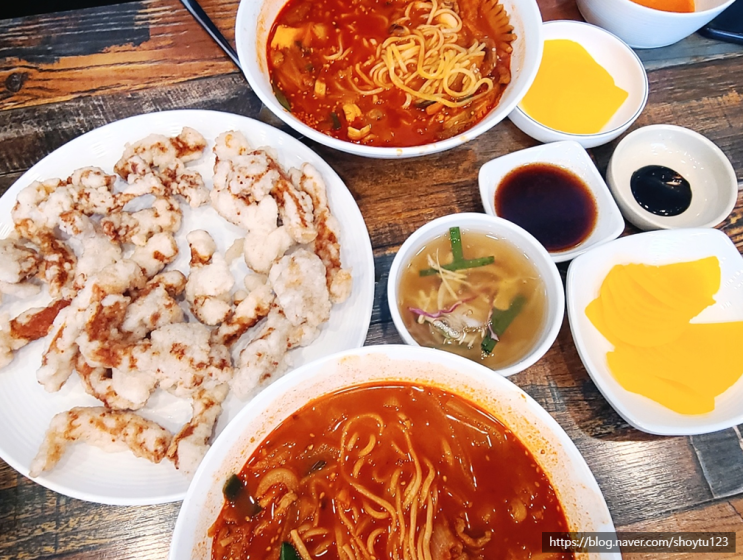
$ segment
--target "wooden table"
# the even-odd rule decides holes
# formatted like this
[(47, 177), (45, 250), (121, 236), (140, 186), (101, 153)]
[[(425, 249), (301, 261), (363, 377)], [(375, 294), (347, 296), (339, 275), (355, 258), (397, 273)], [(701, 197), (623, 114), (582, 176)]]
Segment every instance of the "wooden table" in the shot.
[[(234, 66), (176, 0), (148, 0), (112, 6), (0, 22), (0, 194), (42, 157), (78, 135), (115, 120), (137, 114), (177, 108), (215, 109), (260, 118), (266, 117), (260, 103)], [(599, 481), (617, 527), (626, 530), (737, 531), (739, 557), (743, 557), (743, 439), (738, 429), (692, 438), (651, 436), (629, 427), (602, 397), (583, 368), (573, 343), (566, 320), (555, 344), (538, 364), (511, 378), (547, 409), (572, 437)], [(477, 186), (478, 168), (489, 159), (537, 144), (507, 121), (471, 142), (446, 154), (401, 161), (377, 161), (351, 156), (309, 143), (341, 175), (362, 211), (372, 239), (376, 269), (375, 303), (367, 344), (401, 342), (391, 322), (385, 295), (386, 275), (395, 252), (408, 235), (433, 218), (455, 212), (482, 211)], [(143, 507), (113, 507), (81, 502), (44, 489), (0, 461), (0, 559), (165, 559), (180, 503)], [(693, 129), (712, 139), (731, 159), (739, 180), (743, 177), (743, 47), (712, 42), (695, 35), (673, 46), (639, 53), (648, 70), (650, 89), (649, 103), (633, 128), (654, 123), (672, 123)], [(238, 0), (207, 0), (202, 5), (231, 39)], [(539, 0), (544, 19), (580, 18), (573, 0)], [(739, 197), (735, 211), (720, 227), (743, 249), (743, 198)], [(617, 142), (592, 150), (602, 173)], [(701, 560), (705, 554), (674, 554), (667, 557)], [(659, 555), (625, 554), (625, 559), (655, 558)], [(734, 558), (734, 553), (713, 558)]]

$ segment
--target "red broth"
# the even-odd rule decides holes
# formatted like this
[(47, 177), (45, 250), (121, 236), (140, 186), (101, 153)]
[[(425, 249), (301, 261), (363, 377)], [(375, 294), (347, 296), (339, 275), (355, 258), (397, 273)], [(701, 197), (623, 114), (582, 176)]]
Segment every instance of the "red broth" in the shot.
[[(298, 550), (303, 546), (308, 557), (338, 560), (349, 558), (452, 558), (517, 560), (541, 552), (543, 531), (568, 531), (565, 515), (549, 479), (513, 432), (465, 399), (435, 388), (401, 384), (364, 386), (328, 395), (310, 403), (287, 419), (264, 440), (230, 484), (228, 499), (211, 529), (213, 560), (278, 559), (283, 543), (291, 543)], [(573, 553), (554, 553), (550, 559), (573, 559)]]
[[(466, 0), (385, 0), (289, 0), (277, 17), (269, 34), (267, 57), (270, 77), (278, 100), (300, 120), (318, 131), (339, 139), (380, 147), (401, 147), (428, 144), (462, 133), (484, 118), (497, 103), (510, 79), (511, 42), (514, 38), (507, 14), (499, 4)], [(455, 96), (449, 95), (441, 80), (427, 80), (416, 71), (420, 53), (432, 68), (445, 59), (461, 69), (446, 70), (446, 84)], [(413, 96), (393, 83), (389, 71), (382, 68), (387, 55), (407, 89), (426, 92), (427, 98)], [(492, 6), (493, 13), (486, 13), (481, 6)], [(376, 64), (382, 64), (377, 75), (373, 71)], [(470, 90), (469, 94), (460, 98), (455, 95)], [(458, 62), (452, 62), (455, 56), (465, 57)], [(478, 51), (463, 55), (469, 48)], [(384, 46), (389, 39), (395, 45)]]

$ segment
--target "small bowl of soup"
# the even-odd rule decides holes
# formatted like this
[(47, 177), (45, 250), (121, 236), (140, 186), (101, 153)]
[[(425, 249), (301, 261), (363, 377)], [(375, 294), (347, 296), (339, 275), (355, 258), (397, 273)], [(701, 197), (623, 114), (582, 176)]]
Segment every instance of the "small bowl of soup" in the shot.
[(426, 224), (411, 235), (401, 247), (393, 261), (388, 279), (387, 294), (392, 319), (403, 341), (411, 345), (435, 348), (464, 356), (506, 376), (517, 373), (531, 366), (545, 354), (554, 341), (562, 323), (564, 308), (563, 286), (557, 268), (546, 249), (526, 230), (504, 219), (483, 214), (464, 213), (445, 216)]
[(501, 122), (517, 104), (535, 77), (542, 51), (541, 18), (536, 0), (495, 0), (481, 3), (475, 0), (398, 0), (392, 2), (329, 0), (273, 0), (251, 1), (241, 1), (236, 21), (236, 44), (241, 66), (253, 90), (265, 106), (296, 131), (321, 144), (352, 154), (381, 158), (411, 157), (443, 151), (465, 143)]
[[(226, 428), (203, 459), (183, 502), (174, 531), (169, 559), (197, 558), (219, 560), (250, 558), (274, 560), (323, 558), (329, 560), (396, 558), (443, 560), (453, 558), (543, 558), (569, 560), (588, 555), (557, 549), (543, 555), (544, 532), (615, 532), (610, 513), (590, 469), (571, 440), (549, 413), (513, 383), (466, 359), (429, 349), (398, 345), (362, 348), (325, 358), (291, 372), (255, 397)], [(615, 554), (591, 552), (591, 559), (607, 560)]]
[(708, 23), (736, 0), (577, 0), (577, 6), (586, 21), (604, 28), (617, 36), (634, 48), (654, 48), (666, 46), (677, 42), (687, 37)]

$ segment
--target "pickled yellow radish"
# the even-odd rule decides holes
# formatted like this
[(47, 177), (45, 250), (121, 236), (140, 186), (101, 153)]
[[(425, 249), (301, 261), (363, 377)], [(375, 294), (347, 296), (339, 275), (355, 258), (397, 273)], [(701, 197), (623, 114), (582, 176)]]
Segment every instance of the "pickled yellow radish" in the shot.
[(591, 54), (579, 43), (565, 39), (545, 40), (542, 60), (535, 80), (520, 104), (521, 109), (541, 124), (559, 131), (577, 134), (591, 134), (599, 132), (606, 125), (628, 97), (628, 92), (617, 86), (611, 74), (593, 58)]
[(732, 386), (743, 375), (743, 360), (739, 359), (738, 345), (743, 338), (743, 321), (701, 324), (689, 322), (715, 302), (714, 296), (720, 288), (721, 274), (719, 262), (715, 256), (694, 261), (657, 266), (638, 264), (617, 265), (610, 270), (601, 285), (598, 296), (584, 309), (588, 319), (615, 348), (607, 354), (607, 362), (614, 377), (626, 390), (643, 395), (680, 414), (703, 414), (714, 410), (714, 399)]

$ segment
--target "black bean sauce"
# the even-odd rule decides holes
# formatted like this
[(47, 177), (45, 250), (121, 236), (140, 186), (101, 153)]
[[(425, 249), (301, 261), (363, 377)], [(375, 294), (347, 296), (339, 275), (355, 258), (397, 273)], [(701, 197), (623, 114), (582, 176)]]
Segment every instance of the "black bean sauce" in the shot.
[(690, 184), (684, 177), (674, 170), (664, 166), (656, 165), (649, 165), (636, 170), (632, 175), (630, 181), (631, 192), (639, 205), (651, 213), (662, 216), (676, 216), (687, 210), (691, 204), (692, 194)]
[(587, 185), (576, 175), (565, 169), (552, 164), (537, 163), (525, 165), (513, 170), (504, 177), (496, 190), (495, 201), (496, 214), (524, 228), (541, 242), (548, 251), (557, 252), (570, 249), (578, 245), (590, 235), (596, 225), (597, 211), (596, 202)]

